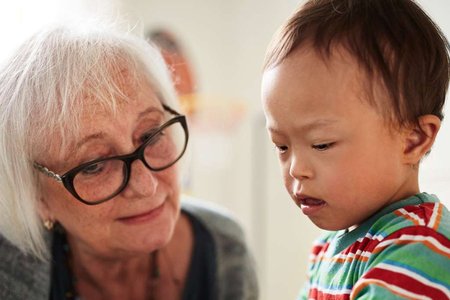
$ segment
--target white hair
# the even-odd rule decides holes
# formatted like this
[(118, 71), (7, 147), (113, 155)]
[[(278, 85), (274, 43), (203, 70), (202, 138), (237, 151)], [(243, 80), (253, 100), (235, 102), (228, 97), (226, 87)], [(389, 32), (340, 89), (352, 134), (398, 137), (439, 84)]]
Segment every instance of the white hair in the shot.
[(170, 75), (159, 52), (145, 40), (131, 34), (100, 25), (94, 27), (90, 24), (89, 29), (71, 26), (53, 26), (34, 35), (25, 42), (0, 69), (0, 234), (24, 252), (42, 259), (48, 256), (42, 223), (38, 211), (38, 203), (40, 195), (37, 173), (32, 163), (49, 148), (51, 142), (48, 137), (57, 134), (61, 139), (61, 150), (78, 134), (81, 115), (86, 107), (86, 94), (92, 100), (114, 113), (119, 100), (125, 98), (117, 82), (117, 74), (125, 68), (127, 72), (126, 76), (135, 79), (143, 77), (151, 84), (161, 101), (170, 106), (176, 108), (177, 102)]

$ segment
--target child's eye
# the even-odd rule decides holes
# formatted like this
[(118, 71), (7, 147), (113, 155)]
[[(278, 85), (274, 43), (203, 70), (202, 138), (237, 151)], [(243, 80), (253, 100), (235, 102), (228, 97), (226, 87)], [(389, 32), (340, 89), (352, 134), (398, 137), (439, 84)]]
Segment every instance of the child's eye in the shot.
[(316, 144), (312, 145), (312, 148), (319, 151), (323, 151), (327, 150), (332, 146), (333, 146), (334, 143), (323, 143), (319, 144)]
[(284, 145), (275, 145), (275, 147), (278, 153), (281, 154), (285, 153), (288, 149), (288, 147)]

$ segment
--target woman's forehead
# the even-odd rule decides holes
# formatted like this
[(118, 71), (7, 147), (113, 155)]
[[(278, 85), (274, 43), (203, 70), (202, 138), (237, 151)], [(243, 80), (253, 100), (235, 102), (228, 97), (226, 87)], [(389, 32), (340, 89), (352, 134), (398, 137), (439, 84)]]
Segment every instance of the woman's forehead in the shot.
[(91, 80), (88, 76), (83, 84), (81, 94), (81, 100), (90, 103), (95, 103), (102, 98), (105, 98), (105, 95), (110, 95), (111, 100), (127, 100), (127, 98), (135, 98), (136, 94), (143, 85), (150, 85), (149, 81), (141, 71), (135, 70), (128, 66), (121, 66), (120, 68), (111, 66), (109, 72), (102, 74), (97, 74), (94, 76), (100, 76), (104, 79)]
[(162, 102), (160, 98), (148, 81), (142, 80), (139, 82), (131, 80), (117, 81), (121, 86), (123, 93), (119, 95), (106, 92), (94, 95), (90, 94), (83, 94), (78, 101), (82, 103), (73, 107), (73, 113), (67, 121), (67, 124), (63, 124), (47, 135), (47, 149), (46, 153), (42, 153), (44, 160), (65, 161), (68, 153), (75, 151), (76, 146), (82, 138), (94, 131), (99, 132), (116, 125), (123, 119), (136, 119), (140, 112), (152, 107), (159, 111), (163, 112)]
[(111, 70), (110, 74), (105, 74), (105, 76), (110, 76), (110, 80), (104, 80), (104, 86), (92, 86), (87, 81), (79, 100), (83, 103), (79, 106), (84, 108), (82, 114), (84, 118), (95, 117), (99, 114), (109, 116), (118, 113), (122, 110), (126, 110), (128, 103), (133, 103), (136, 105), (154, 102), (160, 104), (161, 100), (158, 96), (159, 93), (151, 82), (150, 77), (141, 70), (132, 69), (128, 66), (123, 66), (120, 68)]

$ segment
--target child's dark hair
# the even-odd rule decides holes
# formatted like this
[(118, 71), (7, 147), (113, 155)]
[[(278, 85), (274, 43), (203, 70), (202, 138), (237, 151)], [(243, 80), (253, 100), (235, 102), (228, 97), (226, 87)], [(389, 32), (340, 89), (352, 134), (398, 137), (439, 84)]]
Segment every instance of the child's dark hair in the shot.
[[(322, 57), (329, 58), (333, 47), (340, 46), (347, 50), (368, 75), (371, 80), (375, 75), (379, 76), (390, 97), (389, 107), (383, 108), (393, 117), (392, 121), (398, 125), (418, 124), (418, 116), (432, 114), (443, 120), (443, 108), (449, 81), (449, 44), (440, 29), (414, 1), (408, 0), (310, 0), (291, 16), (275, 37), (267, 52), (264, 70), (269, 69), (279, 64), (296, 49), (306, 44), (311, 45)], [(370, 103), (377, 105), (371, 98)]]

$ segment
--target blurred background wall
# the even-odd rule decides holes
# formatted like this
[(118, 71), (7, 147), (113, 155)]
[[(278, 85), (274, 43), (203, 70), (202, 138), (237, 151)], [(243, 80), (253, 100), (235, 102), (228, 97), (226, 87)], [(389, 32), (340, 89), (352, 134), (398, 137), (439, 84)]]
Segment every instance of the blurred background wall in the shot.
[[(294, 299), (305, 278), (306, 262), (310, 245), (319, 232), (292, 202), (283, 187), (274, 149), (269, 142), (260, 105), (260, 84), (262, 63), (266, 47), (276, 29), (302, 1), (290, 0), (119, 0), (15, 0), (0, 0), (0, 23), (1, 41), (0, 56), (5, 56), (20, 37), (39, 25), (54, 19), (65, 19), (81, 15), (87, 17), (92, 15), (109, 16), (129, 24), (129, 28), (139, 34), (145, 34), (151, 30), (162, 29), (170, 31), (180, 43), (194, 78), (196, 111), (190, 118), (192, 140), (186, 163), (185, 193), (223, 205), (233, 212), (244, 227), (256, 260), (262, 299)], [(438, 195), (450, 207), (450, 175), (448, 171), (450, 164), (450, 121), (446, 119), (430, 156), (426, 158), (421, 168), (421, 189)], [(450, 38), (450, 2), (446, 0), (423, 0), (419, 2), (441, 27)], [(449, 116), (450, 109), (448, 104), (446, 110)]]

